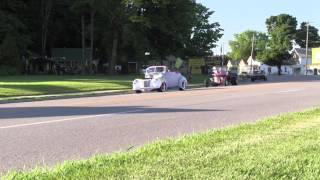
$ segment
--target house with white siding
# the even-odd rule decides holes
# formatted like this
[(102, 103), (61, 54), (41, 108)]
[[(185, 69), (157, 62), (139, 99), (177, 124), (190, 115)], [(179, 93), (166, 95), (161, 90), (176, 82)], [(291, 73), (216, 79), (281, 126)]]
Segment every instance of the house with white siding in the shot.
[(306, 55), (306, 49), (304, 48), (295, 48), (292, 53), (292, 57), (296, 64), (292, 66), (293, 68), (293, 73), (296, 74), (305, 75), (306, 73), (306, 65), (308, 66), (308, 70), (312, 62), (312, 48), (308, 49), (308, 58)]
[[(306, 50), (303, 48), (295, 48), (295, 49), (291, 51), (292, 58), (290, 61), (290, 65), (282, 65), (281, 68), (281, 74), (292, 75), (305, 75), (306, 73), (306, 64), (308, 67), (308, 72), (310, 75), (311, 68), (310, 70), (312, 63), (312, 49), (308, 49), (308, 57), (306, 57)], [(249, 73), (251, 72), (251, 68), (253, 68), (253, 70), (263, 70), (267, 75), (278, 74), (278, 67), (276, 66), (270, 66), (261, 62), (258, 60), (252, 59), (250, 56), (247, 61), (241, 60), (238, 66), (238, 68), (239, 74), (244, 73)], [(231, 62), (229, 62), (228, 67), (229, 67), (233, 66)]]

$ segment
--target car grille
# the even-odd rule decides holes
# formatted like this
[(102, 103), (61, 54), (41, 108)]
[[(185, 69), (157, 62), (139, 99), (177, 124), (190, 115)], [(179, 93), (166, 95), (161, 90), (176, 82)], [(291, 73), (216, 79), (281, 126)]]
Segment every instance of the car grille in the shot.
[(144, 87), (150, 87), (150, 81), (148, 80), (146, 81), (144, 81)]

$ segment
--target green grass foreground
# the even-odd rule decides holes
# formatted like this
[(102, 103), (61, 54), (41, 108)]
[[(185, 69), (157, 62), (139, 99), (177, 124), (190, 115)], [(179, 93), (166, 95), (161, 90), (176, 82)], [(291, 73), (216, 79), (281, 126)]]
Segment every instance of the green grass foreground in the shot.
[[(59, 76), (40, 75), (36, 76), (4, 76), (0, 77), (0, 98), (14, 97), (21, 96), (40, 95), (59, 94), (63, 93), (86, 92), (96, 91), (117, 90), (130, 90), (132, 87), (132, 82), (135, 78), (140, 77), (139, 75), (110, 76), (97, 75), (95, 76)], [(194, 77), (193, 83), (202, 83), (205, 76), (199, 75)]]
[(103, 155), (94, 157), (88, 160), (67, 162), (52, 169), (39, 168), (30, 172), (12, 172), (3, 178), (16, 180), (23, 179), (37, 179), (41, 180), (66, 179), (318, 179), (320, 175), (320, 109), (300, 113), (295, 113), (272, 118), (253, 124), (243, 125), (236, 127), (217, 130), (206, 133), (193, 135), (184, 137), (177, 140), (171, 140), (161, 141), (141, 148), (132, 152), (126, 152), (109, 155)]

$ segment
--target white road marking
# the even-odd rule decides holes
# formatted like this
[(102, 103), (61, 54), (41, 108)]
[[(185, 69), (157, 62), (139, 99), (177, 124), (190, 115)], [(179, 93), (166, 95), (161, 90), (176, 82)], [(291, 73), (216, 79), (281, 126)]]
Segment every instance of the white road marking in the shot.
[(290, 89), (292, 90), (288, 90), (276, 92), (278, 94), (289, 93), (293, 93), (302, 91), (305, 89)]
[(115, 115), (119, 115), (133, 113), (141, 112), (144, 110), (132, 110), (134, 111), (129, 111), (117, 113), (105, 114), (95, 115), (79, 117), (69, 118), (56, 120), (41, 122), (30, 123), (22, 124), (13, 125), (0, 127), (0, 131), (2, 129), (9, 129), (25, 127), (32, 126), (48, 124), (52, 124), (57, 123), (69, 121), (81, 120), (86, 119), (100, 117), (106, 117)]

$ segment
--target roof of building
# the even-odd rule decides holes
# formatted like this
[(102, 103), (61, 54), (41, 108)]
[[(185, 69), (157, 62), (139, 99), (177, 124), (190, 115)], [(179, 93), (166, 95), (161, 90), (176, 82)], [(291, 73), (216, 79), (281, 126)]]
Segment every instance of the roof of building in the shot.
[(261, 62), (260, 62), (255, 59), (254, 59), (250, 56), (248, 59), (246, 64), (251, 65), (256, 65), (260, 66), (261, 64)]
[[(301, 57), (305, 57), (306, 55), (306, 49), (304, 48), (295, 48), (294, 51), (297, 55)], [(308, 48), (308, 57), (311, 57), (312, 55), (312, 49), (310, 48)]]
[[(52, 49), (52, 58), (55, 60), (59, 60), (76, 61), (81, 61), (82, 59), (82, 49), (80, 48), (56, 48)], [(90, 53), (90, 49), (85, 49), (85, 58), (88, 59), (89, 59)]]

